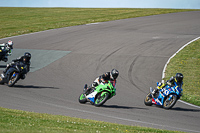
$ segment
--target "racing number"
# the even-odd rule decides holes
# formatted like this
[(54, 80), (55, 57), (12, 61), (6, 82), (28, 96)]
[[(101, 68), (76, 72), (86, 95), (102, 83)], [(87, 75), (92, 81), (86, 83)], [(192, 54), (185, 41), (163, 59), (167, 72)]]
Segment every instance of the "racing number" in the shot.
[(165, 89), (164, 94), (168, 95), (170, 93), (168, 92), (170, 91), (166, 90)]

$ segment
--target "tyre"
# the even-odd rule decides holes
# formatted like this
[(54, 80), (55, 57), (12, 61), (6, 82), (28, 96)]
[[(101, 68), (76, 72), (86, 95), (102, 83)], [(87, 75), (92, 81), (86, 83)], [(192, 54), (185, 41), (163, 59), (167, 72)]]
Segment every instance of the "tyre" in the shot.
[(8, 86), (10, 87), (14, 86), (15, 82), (16, 83), (19, 78), (19, 73), (17, 73), (13, 72), (13, 74), (12, 72), (8, 82)]
[[(97, 107), (101, 106), (109, 99), (110, 95), (108, 92), (101, 92), (103, 93), (98, 93), (95, 99), (94, 105)], [(103, 94), (103, 95), (102, 96), (102, 94)]]
[(152, 101), (152, 97), (151, 93), (148, 93), (145, 98), (144, 100), (144, 104), (147, 106), (151, 106), (153, 104)]
[[(178, 99), (177, 100), (177, 95), (173, 94), (169, 94), (171, 95), (168, 95), (163, 104), (163, 108), (167, 109), (171, 109), (176, 103)], [(171, 97), (171, 98), (170, 99), (170, 97)]]
[(3, 78), (0, 76), (0, 84), (4, 84)]
[(87, 100), (85, 96), (85, 94), (81, 94), (79, 97), (79, 103), (84, 104), (88, 101)]

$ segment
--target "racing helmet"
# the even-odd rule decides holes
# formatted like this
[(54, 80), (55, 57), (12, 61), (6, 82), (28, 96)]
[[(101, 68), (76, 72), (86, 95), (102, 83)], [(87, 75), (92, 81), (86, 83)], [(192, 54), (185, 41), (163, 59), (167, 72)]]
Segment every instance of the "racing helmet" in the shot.
[(111, 75), (110, 75), (112, 80), (114, 80), (118, 77), (119, 73), (118, 70), (114, 69), (111, 70)]
[(29, 52), (25, 52), (24, 55), (23, 61), (25, 62), (29, 62), (31, 58), (31, 54)]
[(7, 46), (11, 48), (12, 50), (13, 48), (13, 43), (10, 39), (7, 44)]
[(183, 79), (183, 74), (181, 73), (176, 73), (175, 78), (177, 82), (181, 83)]

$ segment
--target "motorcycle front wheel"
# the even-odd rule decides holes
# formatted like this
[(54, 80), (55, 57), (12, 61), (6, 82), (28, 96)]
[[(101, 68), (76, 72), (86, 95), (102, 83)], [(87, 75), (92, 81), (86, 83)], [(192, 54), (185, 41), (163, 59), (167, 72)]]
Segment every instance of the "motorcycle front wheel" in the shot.
[(152, 101), (152, 97), (151, 93), (148, 93), (145, 98), (144, 100), (144, 104), (147, 106), (151, 106), (153, 104)]
[[(167, 109), (171, 109), (175, 104), (177, 100), (177, 95), (168, 95), (166, 99), (163, 104), (163, 108)], [(170, 97), (171, 97), (171, 98), (170, 99)]]
[(87, 100), (84, 93), (80, 95), (79, 98), (79, 103), (84, 104), (88, 101)]
[(110, 95), (108, 92), (100, 92), (102, 93), (98, 93), (95, 99), (95, 101), (94, 105), (97, 107), (101, 106), (109, 99)]
[(14, 86), (15, 82), (16, 83), (19, 78), (19, 73), (13, 72), (10, 77), (8, 83), (9, 88), (10, 87)]

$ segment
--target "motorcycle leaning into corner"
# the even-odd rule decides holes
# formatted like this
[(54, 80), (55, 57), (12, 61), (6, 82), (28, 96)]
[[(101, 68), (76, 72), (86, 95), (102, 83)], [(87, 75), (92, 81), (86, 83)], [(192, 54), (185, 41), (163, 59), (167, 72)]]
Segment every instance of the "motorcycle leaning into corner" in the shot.
[(8, 60), (7, 56), (9, 56), (11, 55), (8, 55), (8, 51), (7, 51), (4, 49), (0, 49), (0, 61), (2, 61), (7, 62)]
[(96, 87), (92, 89), (89, 89), (83, 92), (79, 97), (79, 101), (81, 104), (85, 104), (86, 102), (90, 102), (91, 104), (96, 106), (97, 107), (101, 106), (109, 99), (113, 97), (116, 93), (116, 89), (115, 89), (110, 81), (107, 82), (109, 83), (102, 83), (100, 84)]
[(27, 65), (22, 64), (24, 63), (19, 62), (15, 64), (10, 67), (5, 74), (6, 75), (2, 74), (1, 73), (0, 80), (0, 84), (4, 84), (5, 83), (10, 87), (14, 86), (15, 83), (20, 79), (25, 79), (25, 76), (24, 76), (27, 72)]
[[(150, 91), (146, 96), (144, 100), (144, 104), (147, 106), (150, 106), (154, 104), (157, 105), (161, 106), (165, 109), (170, 109), (175, 105), (177, 101), (182, 95), (182, 90), (175, 82), (175, 86), (171, 87), (168, 85), (166, 85), (164, 89), (159, 89), (158, 92), (156, 92), (153, 96), (152, 91), (153, 93), (153, 89), (154, 88), (150, 87)], [(159, 83), (160, 82), (157, 82), (157, 87)]]
[(0, 44), (0, 61), (2, 61), (7, 62), (8, 60), (7, 56), (11, 56), (13, 47), (13, 43), (10, 39), (8, 42), (9, 43), (6, 43)]

